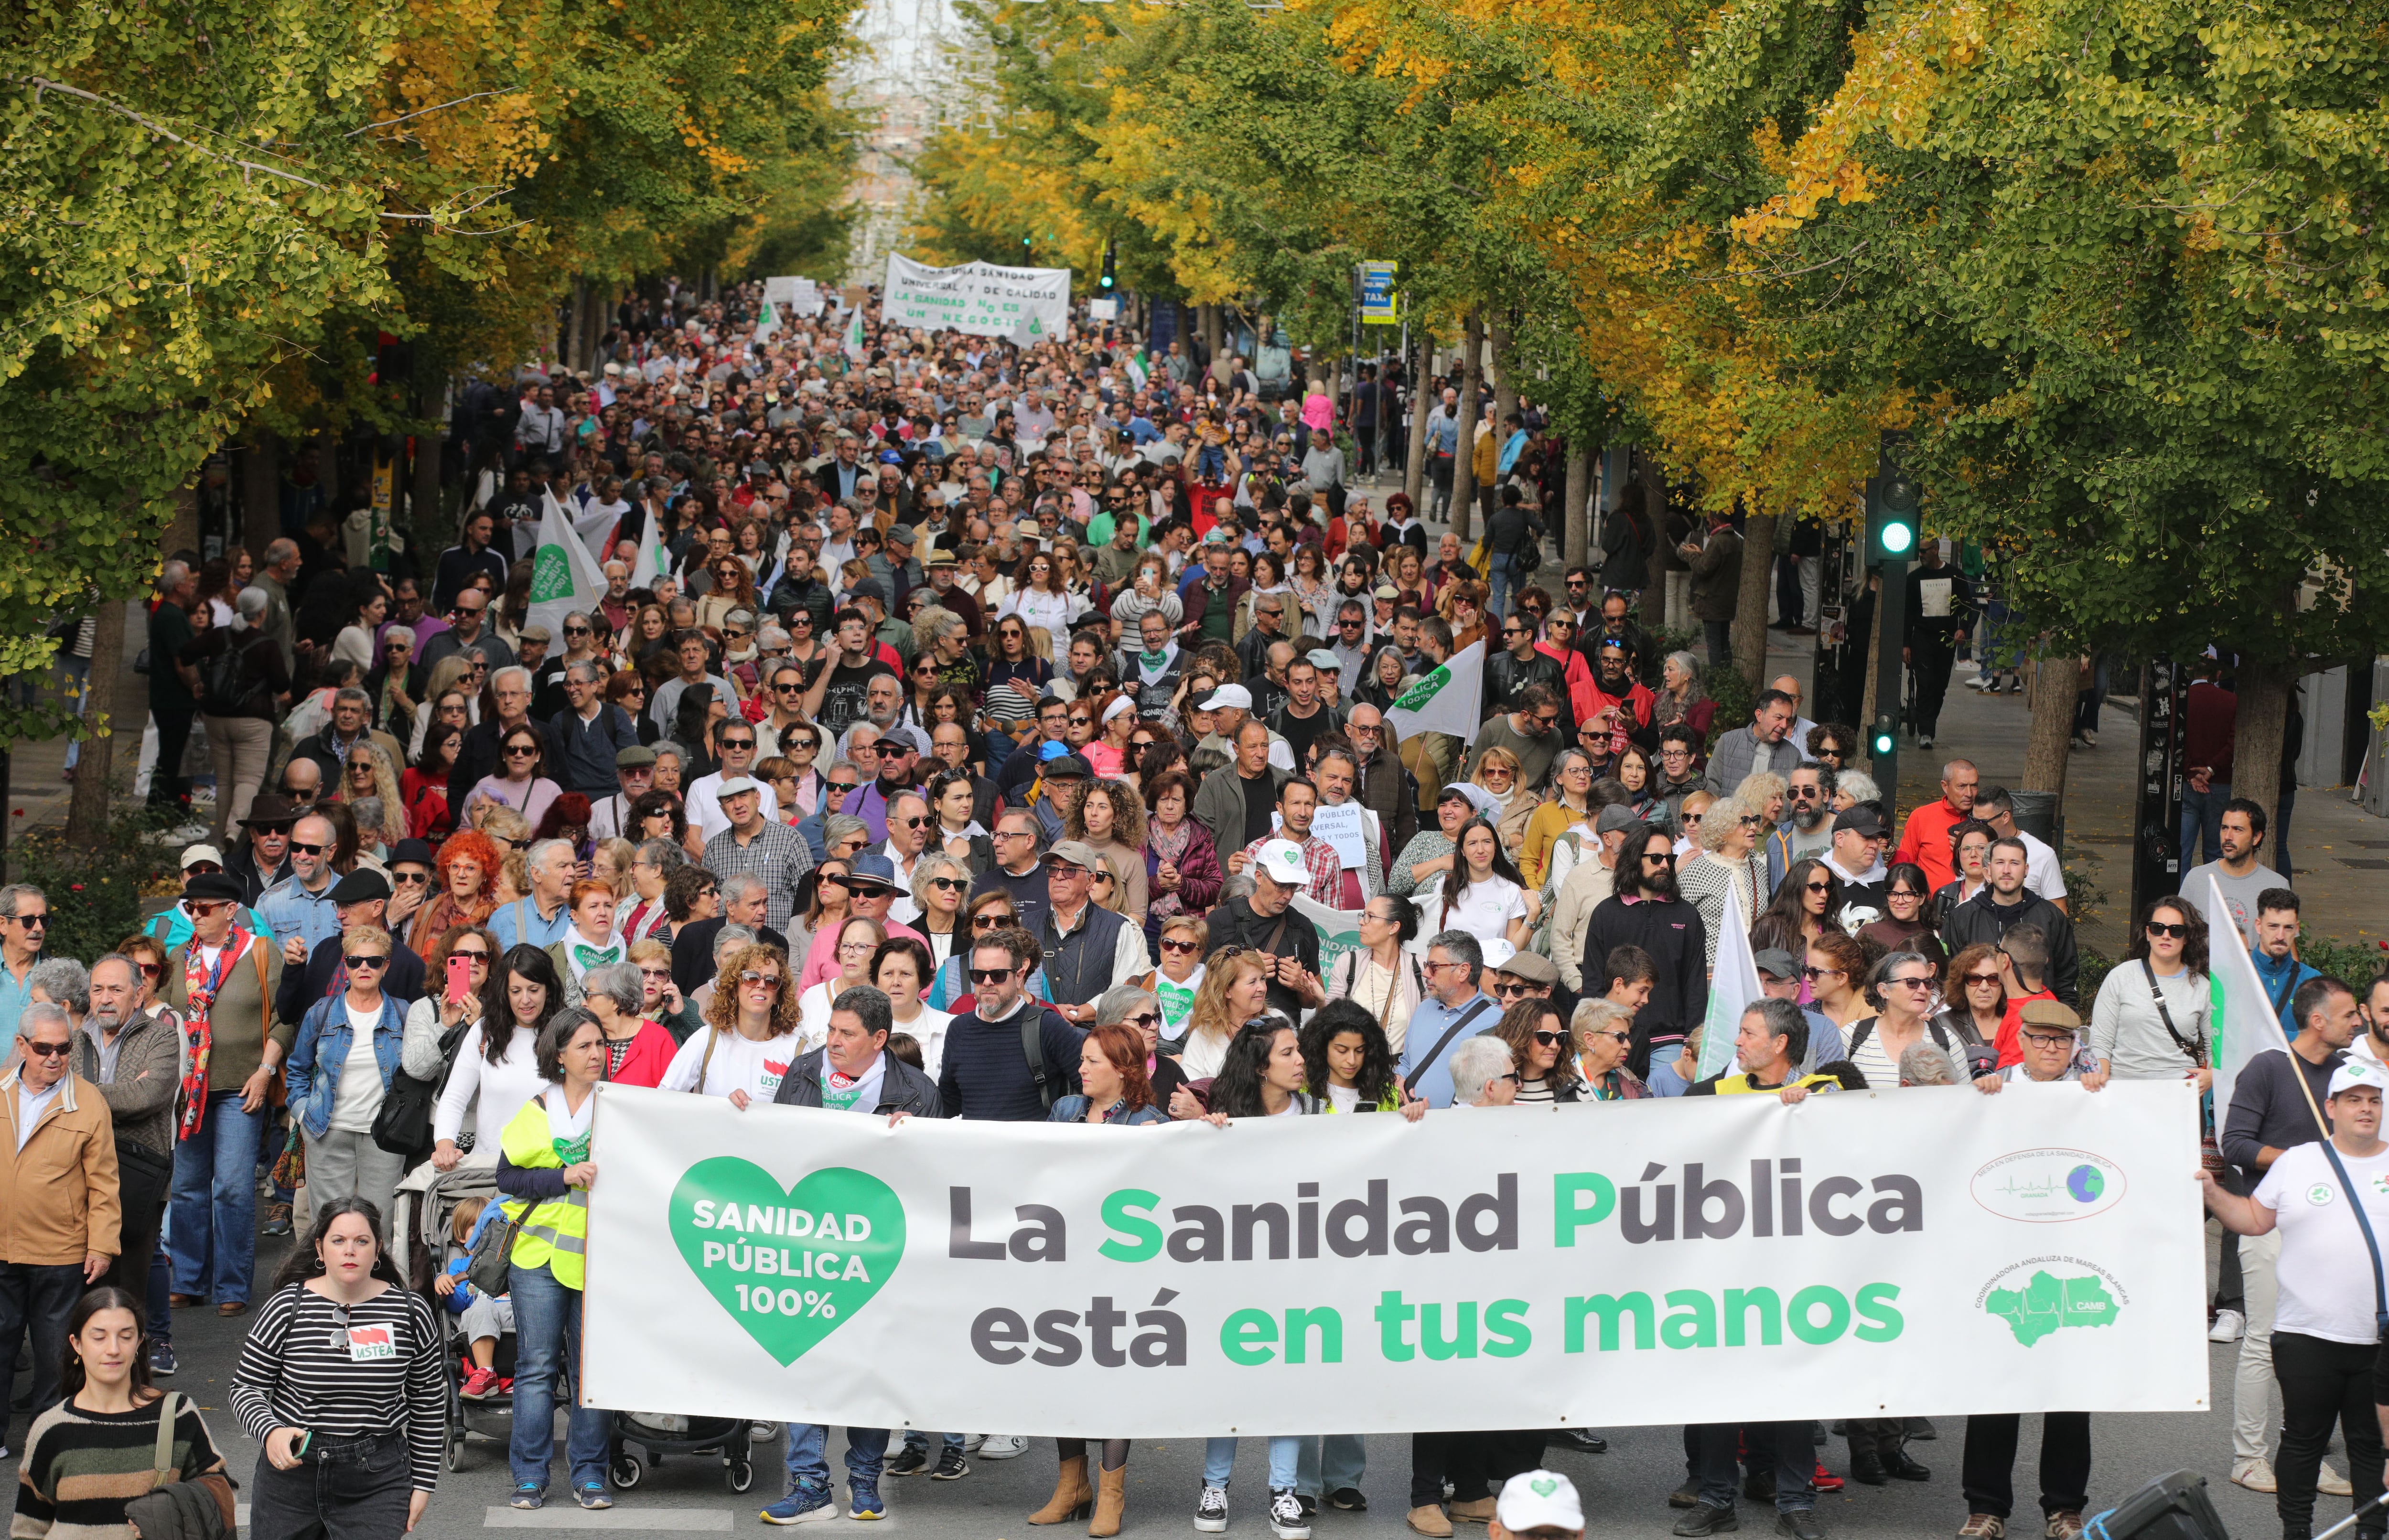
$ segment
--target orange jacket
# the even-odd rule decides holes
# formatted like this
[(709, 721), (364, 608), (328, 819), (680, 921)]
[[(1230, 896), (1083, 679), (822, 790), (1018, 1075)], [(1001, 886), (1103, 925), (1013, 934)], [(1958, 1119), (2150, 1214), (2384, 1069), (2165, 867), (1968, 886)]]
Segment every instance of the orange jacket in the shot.
[(0, 1079), (0, 1261), (30, 1266), (82, 1265), (89, 1253), (111, 1257), (119, 1253), (121, 1218), (119, 1172), (111, 1114), (96, 1087), (70, 1073), (19, 1150), (17, 1131), (21, 1066)]

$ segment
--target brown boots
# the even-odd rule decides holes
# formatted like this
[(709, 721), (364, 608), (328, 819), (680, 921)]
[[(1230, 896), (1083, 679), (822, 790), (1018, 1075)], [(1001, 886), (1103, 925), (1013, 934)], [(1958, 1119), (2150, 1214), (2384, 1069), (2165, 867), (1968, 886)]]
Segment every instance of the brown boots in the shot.
[(1117, 1536), (1120, 1529), (1124, 1509), (1125, 1465), (1116, 1470), (1098, 1470), (1099, 1489), (1095, 1501), (1092, 1518), (1087, 1532), (1091, 1537)]
[(1081, 1455), (1061, 1460), (1054, 1493), (1044, 1507), (1028, 1517), (1028, 1523), (1039, 1525), (1055, 1524), (1086, 1516), (1095, 1495), (1088, 1481), (1086, 1456)]

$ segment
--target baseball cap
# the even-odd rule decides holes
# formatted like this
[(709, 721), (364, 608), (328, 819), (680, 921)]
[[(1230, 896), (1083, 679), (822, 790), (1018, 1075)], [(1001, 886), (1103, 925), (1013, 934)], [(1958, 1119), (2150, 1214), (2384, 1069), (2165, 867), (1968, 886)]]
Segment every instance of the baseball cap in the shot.
[(1061, 778), (1087, 778), (1092, 775), (1092, 770), (1086, 760), (1075, 754), (1067, 752), (1045, 760), (1041, 768), (1041, 774), (1047, 780)]
[(1578, 1493), (1565, 1475), (1539, 1469), (1514, 1475), (1506, 1483), (1497, 1500), (1496, 1515), (1502, 1528), (1514, 1535), (1546, 1528), (1579, 1533), (1586, 1527)]
[(1311, 877), (1301, 846), (1288, 839), (1275, 838), (1263, 843), (1256, 856), (1254, 869), (1282, 886), (1294, 887), (1307, 886)]
[(2349, 1059), (2334, 1070), (2330, 1081), (2326, 1099), (2337, 1096), (2344, 1090), (2359, 1087), (2369, 1087), (2378, 1091), (2383, 1088), (2383, 1077), (2380, 1072), (2359, 1060)]
[(1835, 833), (1846, 830), (1855, 831), (1868, 837), (1884, 837), (1885, 830), (1881, 819), (1872, 808), (1864, 804), (1858, 804), (1839, 813), (1834, 820), (1833, 828)]
[(869, 578), (857, 582), (850, 592), (850, 601), (870, 598), (881, 605), (883, 611), (888, 606), (888, 598), (885, 586), (876, 578)]
[(203, 863), (211, 863), (220, 868), (224, 864), (223, 856), (215, 846), (205, 844), (197, 844), (186, 848), (182, 852), (178, 864), (178, 870), (187, 871), (194, 866)]
[(657, 763), (657, 757), (653, 749), (643, 745), (632, 745), (619, 750), (614, 759), (618, 770), (649, 768)]
[(1253, 705), (1251, 694), (1241, 684), (1230, 683), (1219, 687), (1198, 706), (1198, 709), (1212, 710), (1233, 706), (1249, 710)]
[(1046, 853), (1043, 859), (1046, 862), (1074, 865), (1090, 872), (1102, 870), (1102, 860), (1091, 846), (1080, 841), (1064, 840), (1052, 846)]
[(1777, 948), (1769, 948), (1755, 951), (1753, 961), (1757, 972), (1779, 979), (1794, 977), (1797, 974), (1800, 966), (1788, 950)]
[(736, 795), (760, 791), (759, 783), (750, 777), (735, 776), (722, 780), (717, 789), (717, 801), (724, 801)]
[(338, 881), (328, 897), (335, 905), (386, 900), (391, 896), (391, 889), (387, 878), (372, 868), (362, 866)]
[(910, 525), (899, 524), (891, 527), (887, 535), (888, 542), (891, 544), (907, 545), (913, 544), (916, 537), (914, 529)]

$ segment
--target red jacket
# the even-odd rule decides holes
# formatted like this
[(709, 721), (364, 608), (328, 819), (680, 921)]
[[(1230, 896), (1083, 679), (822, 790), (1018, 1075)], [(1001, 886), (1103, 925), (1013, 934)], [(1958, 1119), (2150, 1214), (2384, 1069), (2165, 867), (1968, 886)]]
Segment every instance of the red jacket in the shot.
[(668, 1031), (652, 1021), (644, 1021), (633, 1037), (631, 1048), (620, 1070), (608, 1077), (614, 1083), (656, 1088), (676, 1053), (678, 1046)]

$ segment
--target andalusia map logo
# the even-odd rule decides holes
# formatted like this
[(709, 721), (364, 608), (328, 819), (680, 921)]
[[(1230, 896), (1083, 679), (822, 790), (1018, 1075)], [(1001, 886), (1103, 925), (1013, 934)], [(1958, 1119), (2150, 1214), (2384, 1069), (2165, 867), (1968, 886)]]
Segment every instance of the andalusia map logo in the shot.
[(2020, 1345), (2029, 1347), (2061, 1330), (2111, 1327), (2130, 1300), (2113, 1274), (2097, 1265), (2068, 1255), (2045, 1255), (2013, 1264), (1988, 1281), (1977, 1294), (1976, 1307), (2004, 1323)]

